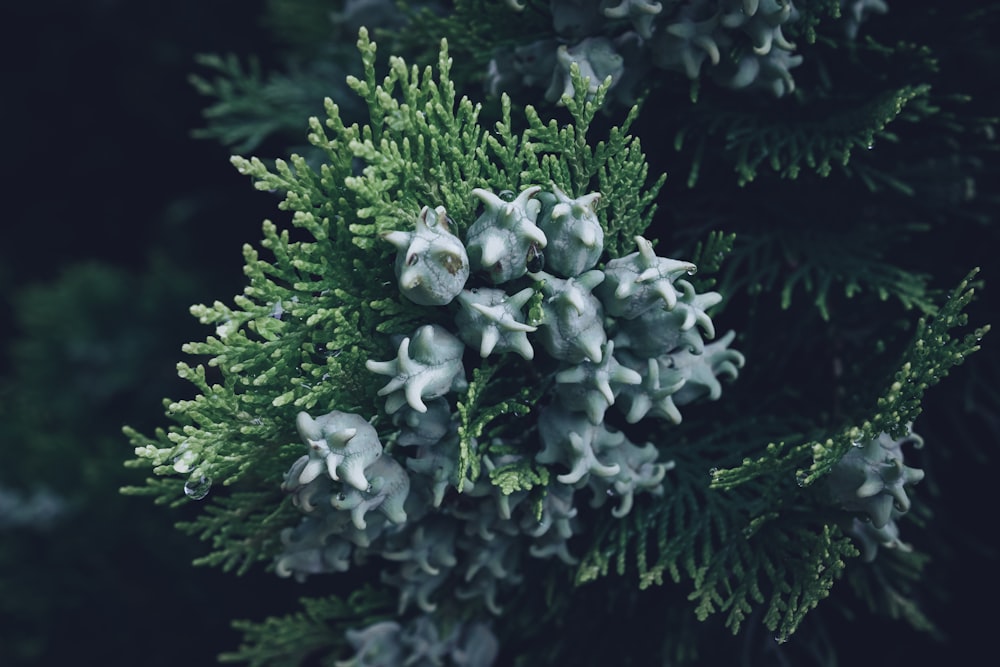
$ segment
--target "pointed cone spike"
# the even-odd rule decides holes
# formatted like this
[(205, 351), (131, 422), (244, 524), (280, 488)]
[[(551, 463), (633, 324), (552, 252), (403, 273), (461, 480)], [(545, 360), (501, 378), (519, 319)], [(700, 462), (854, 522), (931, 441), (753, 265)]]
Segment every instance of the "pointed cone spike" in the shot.
[(309, 440), (322, 440), (322, 432), (317, 422), (305, 411), (300, 411), (296, 418), (296, 423), (297, 429), (302, 437)]
[(339, 479), (337, 468), (343, 460), (342, 456), (331, 454), (326, 457), (327, 471), (329, 476), (335, 481), (339, 481)]
[(436, 216), (430, 215), (431, 210), (428, 206), (424, 206), (421, 210), (416, 221), (416, 226), (418, 230), (422, 228), (426, 229), (431, 225), (436, 224)]
[(893, 500), (891, 496), (887, 495), (874, 497), (869, 513), (873, 526), (879, 529), (883, 528), (888, 524), (891, 519), (891, 514), (893, 507)]
[(579, 315), (582, 315), (586, 309), (586, 304), (583, 294), (576, 290), (564, 292), (565, 301), (576, 310)]
[(634, 237), (639, 253), (642, 259), (647, 261), (647, 263), (651, 264), (655, 262), (656, 256), (650, 241), (640, 235)]
[(504, 256), (506, 252), (506, 247), (502, 240), (494, 236), (488, 236), (482, 248), (481, 258), (481, 262), (484, 267), (491, 267), (497, 264)]
[(592, 363), (598, 364), (602, 362), (603, 358), (602, 345), (595, 340), (590, 340), (587, 338), (582, 338), (579, 342), (579, 346)]
[(498, 210), (506, 204), (503, 200), (493, 193), (487, 190), (479, 188), (474, 188), (471, 193), (480, 199), (489, 208), (497, 209)]
[(884, 487), (884, 482), (880, 479), (868, 479), (856, 490), (856, 496), (859, 498), (866, 498), (874, 496), (881, 492)]
[(482, 334), (482, 338), (480, 348), (480, 356), (485, 359), (494, 349), (500, 337), (496, 327), (490, 326), (485, 329)]
[(588, 248), (594, 248), (597, 244), (598, 236), (593, 227), (589, 225), (579, 225), (573, 228), (572, 232), (583, 245)]
[(496, 325), (508, 331), (533, 332), (537, 330), (537, 327), (516, 321), (511, 318), (496, 319), (493, 307), (486, 306), (482, 304), (473, 303), (469, 306), (478, 312), (495, 321)]
[(364, 475), (361, 459), (353, 459), (352, 461), (343, 463), (336, 468), (345, 482), (356, 489), (363, 491), (369, 488), (369, 482)]
[(386, 232), (381, 235), (384, 240), (390, 243), (400, 251), (405, 251), (409, 246), (413, 234), (409, 232), (395, 231), (389, 231), (391, 232)]
[(666, 396), (658, 401), (656, 404), (658, 411), (673, 423), (676, 424), (680, 424), (682, 420), (682, 415), (674, 402), (672, 396)]
[(591, 291), (603, 282), (605, 278), (604, 272), (596, 269), (592, 269), (580, 275), (576, 280), (577, 284), (581, 285)]
[(516, 337), (515, 338), (511, 345), (514, 351), (518, 353), (523, 358), (528, 361), (532, 360), (534, 356), (534, 352), (532, 347), (526, 336)]
[(528, 287), (508, 297), (507, 301), (514, 309), (520, 309), (531, 299), (535, 292), (534, 288)]
[(427, 413), (427, 406), (423, 403), (421, 393), (423, 387), (419, 383), (411, 381), (405, 385), (404, 391), (406, 403), (415, 410), (422, 413)]
[(511, 204), (516, 206), (527, 207), (528, 202), (535, 197), (536, 194), (542, 190), (541, 186), (532, 186), (522, 191)]
[(601, 194), (598, 192), (593, 192), (581, 197), (576, 200), (580, 205), (589, 207), (593, 210), (601, 198)]
[(540, 248), (545, 248), (547, 245), (547, 238), (543, 231), (532, 222), (530, 220), (521, 226), (520, 230), (526, 238), (535, 243)]
[(627, 281), (625, 282), (621, 282), (615, 290), (614, 294), (616, 298), (621, 300), (627, 298), (633, 294), (635, 289), (635, 283), (631, 281)]
[(701, 326), (706, 338), (710, 339), (714, 339), (715, 335), (715, 330), (713, 321), (706, 315), (698, 317), (698, 322)]
[(615, 401), (614, 395), (608, 380), (600, 380), (597, 385), (598, 390), (607, 402), (608, 405), (613, 405)]
[(653, 289), (664, 301), (668, 310), (673, 310), (677, 303), (677, 293), (667, 281), (661, 281), (653, 284)]
[(905, 492), (901, 486), (896, 486), (892, 488), (891, 494), (894, 499), (894, 508), (900, 512), (905, 513), (910, 509), (911, 503)]
[(638, 283), (643, 283), (658, 280), (661, 276), (661, 274), (658, 267), (654, 266), (655, 267), (650, 267), (642, 271), (634, 281)]
[(339, 446), (341, 446), (345, 444), (357, 434), (357, 428), (346, 428), (335, 432), (328, 438)]
[(550, 216), (552, 220), (557, 220), (570, 214), (571, 210), (569, 205), (565, 203), (558, 203), (552, 210)]

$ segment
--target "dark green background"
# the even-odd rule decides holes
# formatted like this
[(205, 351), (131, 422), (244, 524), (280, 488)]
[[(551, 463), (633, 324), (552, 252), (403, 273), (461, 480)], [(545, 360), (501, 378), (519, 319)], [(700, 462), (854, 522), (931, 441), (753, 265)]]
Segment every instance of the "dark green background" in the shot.
[[(146, 431), (164, 424), (160, 398), (184, 396), (187, 389), (172, 376), (182, 343), (205, 335), (186, 310), (189, 303), (229, 299), (243, 288), (241, 244), (258, 240), (260, 220), (274, 214), (272, 198), (258, 193), (230, 167), (224, 147), (190, 138), (204, 103), (186, 81), (198, 52), (256, 54), (267, 64), (275, 50), (260, 22), (263, 1), (226, 0), (149, 3), (121, 0), (85, 2), (44, 0), (7, 9), (3, 20), (1, 120), (6, 203), (0, 245), (0, 442), (0, 486), (28, 491), (43, 485), (68, 499), (67, 514), (49, 529), (0, 529), (0, 665), (207, 665), (240, 640), (228, 621), (290, 611), (309, 588), (257, 571), (241, 578), (188, 565), (205, 547), (171, 527), (183, 514), (117, 494), (118, 486), (141, 482), (146, 474), (121, 467), (131, 452), (119, 429), (124, 422)], [(953, 664), (955, 653), (989, 655), (996, 630), (997, 557), (989, 548), (999, 519), (989, 485), (995, 477), (995, 443), (986, 443), (987, 460), (954, 463), (939, 479), (951, 518), (964, 523), (954, 531), (975, 536), (981, 547), (956, 543), (957, 560), (931, 567), (929, 574), (954, 592), (952, 603), (929, 610), (952, 638), (944, 645), (916, 635), (902, 624), (865, 620), (837, 628), (843, 665)], [(955, 58), (973, 88), (988, 93), (997, 75)], [(976, 261), (992, 262), (998, 248), (969, 249)], [(655, 139), (642, 135), (647, 151)]]

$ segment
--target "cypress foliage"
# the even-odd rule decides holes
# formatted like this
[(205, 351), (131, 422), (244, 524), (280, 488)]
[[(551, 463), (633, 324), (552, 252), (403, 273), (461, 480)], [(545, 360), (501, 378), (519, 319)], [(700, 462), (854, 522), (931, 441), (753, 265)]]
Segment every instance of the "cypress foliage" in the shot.
[[(991, 415), (975, 426), (959, 400), (944, 401), (930, 431), (920, 425), (937, 383), (979, 349), (988, 325), (968, 326), (981, 287), (971, 246), (937, 260), (943, 237), (995, 242), (995, 196), (975, 189), (996, 175), (993, 122), (939, 74), (947, 68), (930, 47), (864, 34), (878, 3), (791, 2), (591, 3), (461, 0), (438, 9), (405, 6), (406, 28), (388, 20), (381, 33), (397, 54), (383, 61), (366, 28), (359, 32), (360, 69), (338, 54), (306, 52), (344, 68), (354, 102), (339, 91), (309, 123), (308, 147), (286, 159), (232, 158), (259, 190), (279, 193), (292, 227), (265, 221), (260, 249), (244, 246), (248, 287), (234, 301), (191, 308), (216, 333), (184, 349), (204, 361), (177, 369), (198, 391), (194, 399), (165, 402), (172, 425), (149, 436), (127, 427), (139, 466), (159, 476), (125, 491), (172, 504), (201, 501), (204, 509), (179, 527), (212, 544), (200, 562), (243, 573), (260, 566), (302, 579), (353, 578), (333, 595), (303, 599), (301, 612), (237, 624), (246, 640), (223, 660), (256, 665), (321, 664), (702, 664), (739, 649), (744, 664), (767, 664), (777, 649), (813, 664), (835, 664), (836, 616), (870, 613), (908, 622), (915, 632), (937, 633), (936, 618), (920, 604), (933, 592), (925, 577), (937, 532), (933, 510), (949, 492), (934, 476), (936, 455), (954, 432), (970, 443), (996, 436), (996, 352), (982, 353), (956, 394)], [(477, 355), (455, 302), (429, 308), (406, 296), (402, 282), (392, 234), (420, 234), (418, 217), (443, 206), (447, 230), (470, 248), (491, 201), (483, 191), (541, 225), (561, 193), (577, 204), (588, 196), (605, 241), (597, 268), (559, 278), (531, 267), (541, 248), (529, 247), (527, 278), (480, 280), (475, 289), (525, 294), (516, 323), (535, 345), (535, 357)], [(268, 83), (230, 59), (204, 60), (222, 79), (195, 83), (216, 100), (205, 135), (249, 151), (284, 132), (282, 89), (313, 90), (310, 74), (274, 74)], [(334, 449), (335, 431), (310, 431), (302, 422), (333, 411), (358, 415), (378, 433), (380, 458), (404, 469), (410, 495), (392, 510), (389, 474), (366, 464), (368, 487), (350, 486)], [(603, 354), (574, 359), (534, 333), (558, 320), (558, 285), (596, 280), (597, 309)], [(422, 352), (417, 336), (428, 327), (464, 337), (461, 377), (441, 392), (414, 399), (402, 368)], [(663, 320), (615, 310), (617, 267), (653, 259), (678, 262), (675, 276), (657, 267)], [(326, 2), (273, 2), (272, 18), (287, 31), (293, 12)], [(962, 30), (997, 13), (957, 14), (941, 29)], [(740, 647), (704, 639), (720, 626), (745, 639)], [(340, 31), (361, 8), (349, 2), (335, 18)], [(446, 433), (427, 445), (420, 432), (434, 426)], [(667, 343), (649, 343), (660, 327), (676, 335)], [(585, 638), (622, 636), (613, 648)], [(761, 626), (783, 647), (758, 639)], [(586, 339), (583, 324), (567, 338)]]

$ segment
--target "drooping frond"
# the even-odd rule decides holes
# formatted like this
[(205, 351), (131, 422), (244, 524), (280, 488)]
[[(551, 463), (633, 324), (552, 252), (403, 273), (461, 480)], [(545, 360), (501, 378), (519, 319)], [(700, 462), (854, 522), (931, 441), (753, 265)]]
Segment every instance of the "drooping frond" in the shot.
[[(845, 566), (845, 559), (857, 554), (849, 539), (835, 527), (820, 522), (799, 511), (775, 512), (773, 500), (778, 497), (777, 489), (765, 497), (718, 492), (710, 487), (711, 475), (696, 468), (686, 469), (683, 454), (679, 454), (677, 474), (665, 486), (665, 497), (641, 504), (623, 522), (605, 522), (577, 572), (578, 585), (607, 575), (612, 568), (621, 576), (634, 569), (641, 589), (653, 585), (669, 585), (664, 575), (687, 590), (692, 612), (700, 621), (719, 613), (734, 635), (755, 611), (763, 611), (762, 622), (783, 641), (793, 633), (806, 614), (826, 596)], [(752, 509), (768, 508), (764, 514), (753, 516)]]
[(305, 598), (301, 599), (302, 611), (280, 617), (272, 617), (262, 622), (236, 621), (233, 626), (244, 634), (244, 641), (237, 650), (222, 654), (218, 659), (224, 663), (243, 663), (251, 667), (281, 667), (287, 665), (305, 664), (310, 660), (322, 659), (322, 664), (333, 664), (333, 660), (343, 651), (347, 643), (342, 634), (335, 629), (343, 625), (364, 625), (390, 617), (391, 599), (383, 592), (370, 587), (362, 587), (345, 597)]
[[(203, 95), (213, 100), (203, 113), (207, 123), (205, 127), (194, 130), (194, 137), (214, 140), (239, 154), (259, 150), (263, 143), (276, 137), (295, 139), (301, 135), (302, 120), (321, 111), (323, 98), (332, 94), (331, 85), (347, 91), (342, 82), (345, 74), (337, 65), (343, 54), (336, 58), (331, 55), (315, 60), (309, 67), (291, 67), (286, 71), (264, 71), (258, 61), (252, 58), (243, 63), (233, 54), (224, 56), (206, 54), (197, 57), (198, 64), (207, 72), (191, 75), (188, 80)], [(352, 106), (351, 115), (357, 110)]]
[(804, 297), (810, 299), (824, 321), (831, 320), (831, 304), (843, 298), (850, 299), (867, 293), (881, 301), (895, 300), (906, 310), (914, 309), (923, 314), (933, 314), (937, 308), (936, 301), (941, 296), (929, 287), (929, 274), (903, 268), (886, 259), (887, 238), (892, 238), (897, 247), (905, 241), (909, 233), (926, 231), (925, 225), (877, 223), (846, 224), (844, 228), (826, 228), (822, 225), (801, 225), (791, 222), (771, 230), (752, 230), (739, 234), (719, 279), (722, 288), (729, 293), (748, 291), (755, 294), (778, 295), (781, 307), (786, 310)]
[(224, 571), (234, 571), (242, 576), (255, 564), (270, 558), (281, 543), (281, 531), (293, 521), (296, 514), (296, 510), (275, 491), (247, 491), (232, 493), (207, 506), (203, 515), (192, 521), (179, 522), (178, 528), (211, 544), (214, 550), (194, 561), (194, 565), (205, 565), (219, 567)]
[(712, 487), (720, 489), (733, 489), (761, 478), (772, 479), (793, 475), (801, 486), (809, 486), (826, 476), (854, 445), (876, 439), (882, 432), (900, 438), (922, 410), (921, 401), (926, 390), (937, 383), (955, 366), (963, 362), (968, 355), (979, 349), (979, 341), (990, 328), (986, 326), (960, 336), (953, 334), (952, 329), (965, 326), (968, 317), (963, 311), (975, 294), (970, 285), (974, 272), (959, 284), (934, 316), (920, 319), (908, 348), (903, 354), (891, 382), (871, 404), (869, 413), (824, 440), (809, 440), (795, 444), (776, 444), (768, 446), (766, 454), (756, 459), (747, 459), (739, 466), (713, 471)]
[[(835, 166), (846, 167), (855, 151), (863, 151), (872, 147), (876, 141), (887, 137), (886, 128), (908, 108), (927, 97), (930, 86), (907, 86), (884, 92), (871, 99), (858, 101), (857, 106), (828, 110), (815, 120), (793, 123), (781, 113), (769, 114), (723, 110), (692, 114), (690, 124), (681, 129), (675, 137), (675, 148), (680, 151), (690, 142), (694, 157), (688, 179), (689, 185), (693, 186), (697, 180), (702, 160), (707, 151), (721, 150), (733, 165), (739, 185), (744, 185), (754, 180), (762, 167), (767, 167), (784, 178), (795, 179), (804, 168), (827, 176)], [(924, 104), (924, 114), (931, 112)]]

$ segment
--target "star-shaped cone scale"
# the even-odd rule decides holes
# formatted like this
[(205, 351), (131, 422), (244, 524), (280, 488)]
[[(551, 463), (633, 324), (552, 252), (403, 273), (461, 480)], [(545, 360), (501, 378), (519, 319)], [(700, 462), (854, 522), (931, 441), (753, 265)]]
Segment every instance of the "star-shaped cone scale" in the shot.
[(500, 284), (523, 276), (527, 271), (528, 259), (547, 245), (547, 238), (535, 222), (541, 205), (534, 196), (542, 189), (537, 185), (523, 190), (514, 200), (507, 201), (484, 189), (476, 188), (471, 192), (485, 204), (485, 211), (468, 229), (466, 235), (466, 249), (473, 269), (483, 271), (494, 284)]
[(426, 324), (414, 333), (412, 345), (410, 337), (404, 338), (399, 345), (396, 359), (381, 362), (367, 359), (366, 366), (370, 371), (393, 378), (377, 392), (381, 396), (386, 396), (386, 412), (392, 415), (405, 404), (422, 413), (428, 411), (423, 399), (439, 397), (460, 386), (464, 386), (464, 368), (462, 364), (464, 345), (459, 339), (440, 326)]
[(624, 366), (613, 357), (614, 341), (606, 341), (600, 363), (584, 362), (556, 374), (556, 378), (564, 405), (573, 410), (583, 409), (591, 422), (596, 425), (603, 421), (605, 410), (615, 402), (615, 389), (611, 386), (637, 385), (642, 382), (642, 377), (638, 372)]
[(715, 334), (714, 324), (706, 312), (710, 308), (716, 305), (722, 301), (722, 295), (716, 292), (708, 292), (697, 294), (692, 284), (685, 280), (677, 280), (674, 287), (680, 287), (682, 293), (679, 297), (673, 312), (683, 317), (679, 327), (683, 332), (697, 325), (702, 329), (706, 338), (714, 338)]
[(482, 288), (475, 290), (464, 290), (457, 298), (462, 309), (456, 317), (460, 337), (469, 345), (478, 349), (483, 359), (495, 351), (499, 352), (514, 351), (527, 360), (533, 359), (534, 352), (526, 334), (536, 331), (537, 327), (525, 323), (522, 309), (536, 292), (530, 286), (510, 296), (498, 289)]
[(697, 267), (692, 263), (656, 256), (650, 241), (641, 236), (635, 236), (638, 252), (607, 262), (604, 270), (605, 278), (597, 293), (609, 315), (626, 319), (634, 319), (662, 301), (667, 310), (672, 310), (678, 302), (678, 295), (673, 283), (680, 275), (693, 273)]
[(649, 415), (668, 419), (673, 423), (680, 423), (681, 415), (672, 398), (673, 394), (683, 386), (686, 380), (683, 374), (666, 368), (667, 372), (661, 373), (660, 362), (655, 358), (651, 358), (647, 360), (647, 369), (639, 386), (625, 388), (625, 395), (630, 400), (629, 409), (626, 415), (626, 422), (635, 424)]

